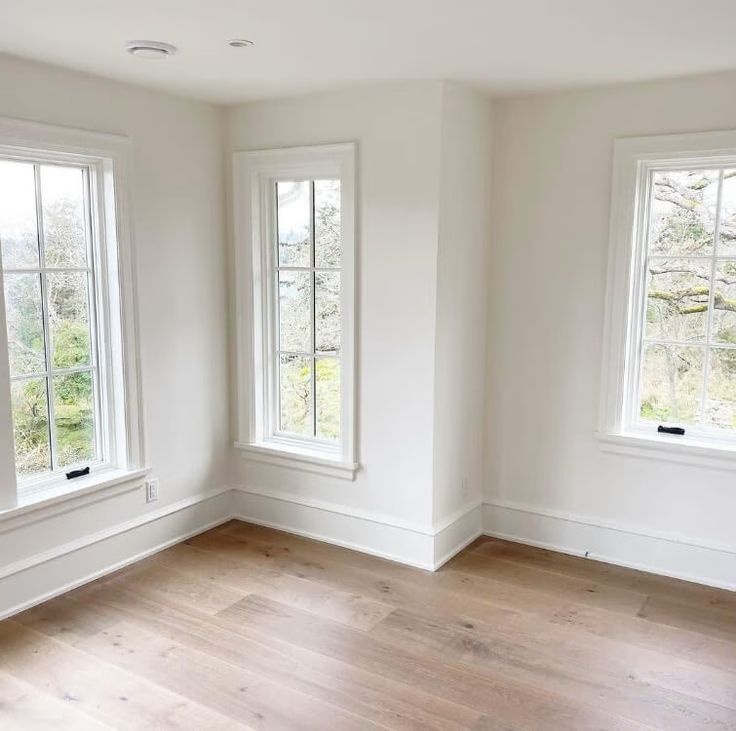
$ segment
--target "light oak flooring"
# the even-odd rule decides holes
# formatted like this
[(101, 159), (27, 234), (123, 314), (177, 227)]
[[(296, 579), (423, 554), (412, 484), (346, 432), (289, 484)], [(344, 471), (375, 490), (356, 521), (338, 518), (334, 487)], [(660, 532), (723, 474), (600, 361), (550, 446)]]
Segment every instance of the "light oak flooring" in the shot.
[(736, 594), (483, 537), (434, 574), (242, 522), (230, 522), (117, 573), (0, 623), (0, 729), (317, 729), (321, 731), (363, 729), (659, 729), (681, 731), (736, 729)]

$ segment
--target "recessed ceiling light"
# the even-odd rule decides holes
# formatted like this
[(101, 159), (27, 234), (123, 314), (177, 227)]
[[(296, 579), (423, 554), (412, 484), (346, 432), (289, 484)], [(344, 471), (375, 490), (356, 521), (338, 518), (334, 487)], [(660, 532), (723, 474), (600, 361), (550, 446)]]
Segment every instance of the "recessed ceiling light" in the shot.
[(232, 39), (228, 41), (228, 45), (235, 48), (244, 48), (253, 46), (254, 42), (250, 40), (244, 39)]
[(177, 52), (177, 48), (171, 44), (155, 41), (137, 40), (127, 42), (126, 48), (129, 53), (137, 57), (148, 59), (162, 59), (173, 55)]

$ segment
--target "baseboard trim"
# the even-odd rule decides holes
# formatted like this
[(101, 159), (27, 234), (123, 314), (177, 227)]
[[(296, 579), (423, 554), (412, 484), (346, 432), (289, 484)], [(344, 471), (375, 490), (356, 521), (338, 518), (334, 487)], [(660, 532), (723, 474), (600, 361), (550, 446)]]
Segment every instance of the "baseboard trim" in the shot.
[(288, 532), (433, 572), (482, 533), (482, 503), (478, 500), (464, 506), (434, 525), (423, 525), (385, 518), (375, 513), (371, 513), (291, 494), (237, 485), (234, 489), (234, 518)]
[(106, 529), (13, 563), (3, 568), (0, 574), (0, 583), (20, 574), (43, 568), (45, 564), (65, 558), (96, 544), (123, 536), (139, 529), (144, 529), (184, 511), (193, 510), (214, 499), (224, 496), (227, 503), (225, 510), (216, 511), (217, 517), (185, 531), (179, 531), (162, 541), (158, 541), (147, 548), (106, 565), (101, 568), (65, 582), (61, 585), (35, 595), (19, 602), (8, 608), (0, 607), (0, 620), (5, 619), (24, 610), (67, 592), (145, 558), (200, 533), (215, 527), (232, 519), (229, 509), (230, 488), (219, 488), (184, 499)]
[(483, 504), (483, 531), (486, 535), (577, 556), (585, 557), (611, 564), (733, 591), (736, 591), (736, 549), (722, 544), (712, 544), (672, 534), (665, 534), (641, 530), (631, 526), (614, 524), (594, 519), (506, 501), (494, 500)]

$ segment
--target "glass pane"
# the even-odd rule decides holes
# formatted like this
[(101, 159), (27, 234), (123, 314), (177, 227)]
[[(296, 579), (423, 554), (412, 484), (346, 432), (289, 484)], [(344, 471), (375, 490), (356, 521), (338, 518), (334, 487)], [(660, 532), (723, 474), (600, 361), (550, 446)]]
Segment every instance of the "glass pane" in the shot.
[(5, 273), (5, 293), (9, 358), (11, 375), (16, 376), (45, 371), (45, 345), (44, 340), (41, 289), (41, 279), (39, 274), (13, 273)]
[(12, 382), (11, 387), (11, 395), (14, 429), (16, 464), (17, 475), (25, 477), (49, 470), (50, 460), (48, 417), (47, 384), (46, 378), (33, 378), (27, 380)]
[(712, 253), (715, 225), (719, 171), (699, 171), (671, 171), (655, 173), (654, 177), (650, 216), (649, 249), (651, 254), (678, 255), (707, 255)]
[(52, 363), (55, 368), (68, 368), (90, 364), (90, 337), (88, 291), (88, 275), (84, 272), (58, 272), (47, 274), (47, 281), (49, 308), (49, 321), (51, 333), (51, 342), (53, 350)]
[(706, 423), (712, 426), (725, 429), (736, 429), (736, 349), (713, 348), (710, 353), (710, 363), (708, 387), (708, 397), (706, 409)]
[(313, 436), (311, 417), (311, 388), (312, 384), (311, 373), (312, 359), (296, 356), (280, 356), (280, 431), (309, 436)]
[(53, 381), (54, 393), (54, 413), (56, 429), (57, 457), (60, 468), (95, 459), (94, 418), (94, 409), (92, 375), (88, 370), (54, 377)]
[(339, 267), (341, 263), (341, 217), (340, 180), (315, 180), (314, 185), (315, 223), (315, 266), (320, 267)]
[(651, 258), (648, 265), (647, 314), (645, 332), (647, 337), (661, 339), (687, 341), (704, 339), (709, 299), (709, 288), (711, 269), (711, 263), (706, 261), (690, 260), (674, 260)]
[(721, 217), (720, 231), (717, 254), (721, 255), (736, 255), (736, 170), (724, 170), (724, 177), (722, 194)]
[(643, 419), (659, 422), (667, 422), (679, 424), (694, 424), (698, 421), (703, 384), (704, 352), (703, 348), (656, 345), (646, 345), (644, 351), (641, 379), (641, 399), (640, 414)]
[(736, 344), (736, 261), (724, 261), (718, 263), (716, 267), (714, 299), (714, 308), (712, 322), (712, 337), (715, 341), (732, 343)]
[(338, 440), (340, 433), (340, 361), (336, 358), (317, 358), (316, 363), (316, 421), (317, 437), (332, 440)]
[(306, 182), (277, 182), (278, 217), (278, 257), (280, 266), (311, 266), (310, 237), (310, 183)]
[(279, 276), (279, 299), (280, 349), (295, 352), (312, 352), (311, 316), (311, 299), (312, 273), (308, 272), (280, 271)]
[(0, 238), (4, 268), (34, 268), (39, 266), (39, 260), (34, 171), (33, 164), (0, 160)]
[(339, 352), (341, 331), (340, 314), (340, 272), (321, 272), (315, 274), (315, 316), (316, 338), (316, 350), (322, 352)]
[(41, 192), (43, 219), (45, 262), (47, 267), (79, 267), (86, 266), (87, 259), (84, 211), (84, 182), (82, 169), (50, 165), (43, 165), (41, 169)]

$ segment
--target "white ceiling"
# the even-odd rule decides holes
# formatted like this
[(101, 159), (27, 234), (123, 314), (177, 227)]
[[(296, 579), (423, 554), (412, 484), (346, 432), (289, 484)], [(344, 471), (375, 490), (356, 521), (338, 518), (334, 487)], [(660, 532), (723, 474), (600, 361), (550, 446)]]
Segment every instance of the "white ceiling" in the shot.
[[(498, 94), (555, 89), (736, 69), (736, 0), (0, 0), (0, 51), (220, 103), (309, 92), (374, 81), (438, 78), (461, 80)], [(163, 61), (147, 61), (129, 56), (123, 48), (129, 39), (161, 40), (178, 46), (179, 54)], [(232, 37), (249, 38), (257, 43), (254, 48), (235, 50), (225, 43)]]

